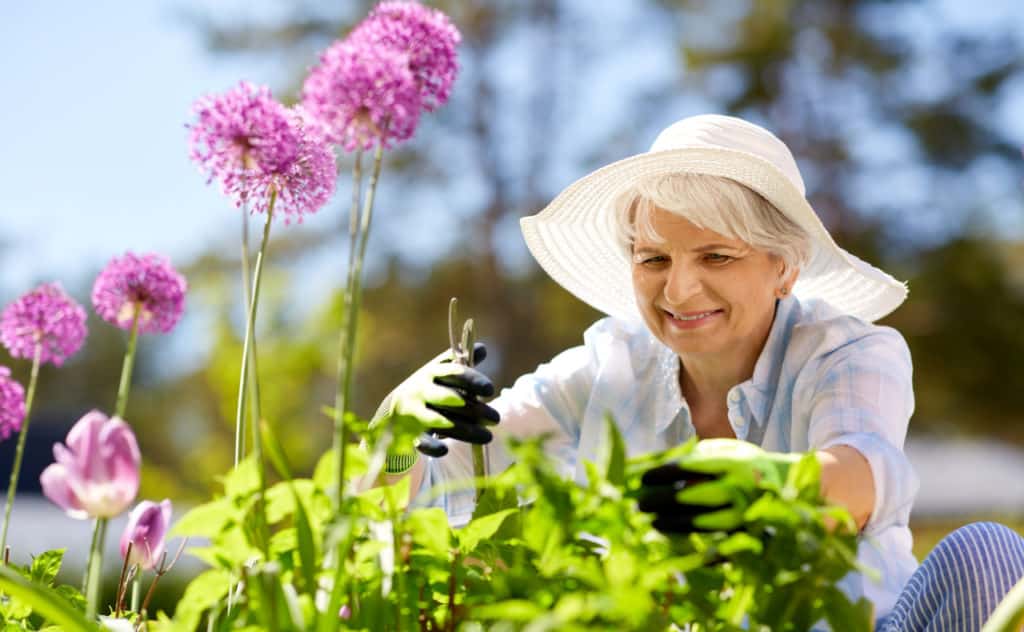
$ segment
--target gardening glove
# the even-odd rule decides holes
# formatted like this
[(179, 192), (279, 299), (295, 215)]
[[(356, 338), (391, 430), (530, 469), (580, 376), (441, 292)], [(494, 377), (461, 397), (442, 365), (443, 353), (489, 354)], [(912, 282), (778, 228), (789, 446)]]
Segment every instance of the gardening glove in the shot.
[[(478, 370), (452, 361), (452, 354), (449, 349), (418, 370), (395, 389), (382, 403), (370, 425), (371, 431), (384, 425), (396, 430), (394, 443), (389, 447), (385, 472), (394, 474), (406, 472), (417, 460), (414, 448), (427, 456), (439, 457), (447, 454), (448, 448), (441, 438), (450, 438), (474, 444), (486, 444), (494, 438), (487, 426), (497, 424), (501, 417), (496, 410), (482, 402), (479, 398), (493, 396), (495, 389), (490, 379)], [(403, 427), (415, 427), (426, 424), (430, 431), (417, 437), (397, 430)], [(473, 354), (473, 365), (483, 361), (486, 356), (486, 347), (481, 343), (475, 343)]]
[(666, 534), (679, 534), (697, 531), (732, 531), (742, 526), (744, 513), (765, 487), (780, 489), (785, 483), (789, 468), (804, 455), (769, 452), (751, 443), (733, 439), (707, 439), (697, 443), (692, 451), (674, 462), (652, 468), (643, 474), (638, 497), (639, 510), (655, 514), (652, 527)]

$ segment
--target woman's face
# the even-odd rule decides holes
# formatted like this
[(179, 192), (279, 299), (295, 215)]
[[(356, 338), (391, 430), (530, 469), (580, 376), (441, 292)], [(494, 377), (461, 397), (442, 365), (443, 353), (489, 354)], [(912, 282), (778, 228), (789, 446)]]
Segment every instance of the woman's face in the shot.
[(637, 303), (647, 325), (655, 336), (679, 355), (759, 352), (766, 339), (772, 323), (777, 292), (782, 285), (783, 262), (779, 257), (753, 248), (745, 243), (696, 226), (687, 220), (663, 210), (653, 209), (650, 221), (656, 233), (665, 239), (664, 243), (652, 242), (638, 235), (633, 245), (632, 278)]

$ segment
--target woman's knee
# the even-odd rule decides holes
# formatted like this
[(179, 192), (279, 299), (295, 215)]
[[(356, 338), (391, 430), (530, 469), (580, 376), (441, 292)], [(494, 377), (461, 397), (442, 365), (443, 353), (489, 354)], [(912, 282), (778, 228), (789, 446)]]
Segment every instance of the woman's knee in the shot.
[(937, 570), (954, 593), (963, 595), (975, 603), (995, 607), (989, 601), (999, 601), (1024, 574), (1024, 538), (1007, 526), (992, 522), (976, 522), (959, 528), (948, 535), (938, 544), (925, 562), (938, 566)]

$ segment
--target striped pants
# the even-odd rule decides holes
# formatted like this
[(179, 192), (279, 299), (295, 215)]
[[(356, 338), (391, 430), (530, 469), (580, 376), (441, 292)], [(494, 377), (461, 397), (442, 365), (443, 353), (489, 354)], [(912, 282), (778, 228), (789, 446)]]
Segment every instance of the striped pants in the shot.
[(1006, 594), (1024, 575), (1024, 538), (1002, 524), (987, 522), (969, 524), (947, 535), (924, 560), (903, 589), (892, 612), (878, 622), (876, 629), (880, 632), (970, 632), (979, 630)]

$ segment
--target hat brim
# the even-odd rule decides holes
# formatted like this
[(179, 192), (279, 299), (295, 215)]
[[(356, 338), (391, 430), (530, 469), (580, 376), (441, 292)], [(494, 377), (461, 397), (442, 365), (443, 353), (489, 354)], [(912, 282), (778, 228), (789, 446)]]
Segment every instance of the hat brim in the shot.
[(640, 179), (677, 173), (691, 173), (725, 177), (744, 185), (760, 194), (807, 232), (813, 245), (810, 261), (801, 271), (793, 291), (800, 299), (822, 299), (840, 311), (868, 321), (874, 321), (890, 313), (906, 299), (907, 291), (905, 284), (838, 247), (802, 193), (771, 163), (752, 154), (730, 149), (699, 147), (685, 147), (635, 155), (605, 166), (577, 180), (560, 193), (538, 214), (520, 219), (521, 227), (528, 248), (539, 264), (557, 283), (586, 303), (611, 316), (627, 319), (639, 319), (631, 278), (631, 265), (627, 254), (616, 241), (614, 200)]

